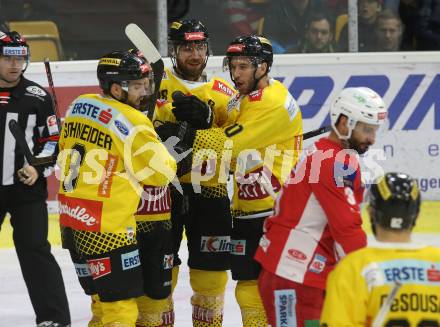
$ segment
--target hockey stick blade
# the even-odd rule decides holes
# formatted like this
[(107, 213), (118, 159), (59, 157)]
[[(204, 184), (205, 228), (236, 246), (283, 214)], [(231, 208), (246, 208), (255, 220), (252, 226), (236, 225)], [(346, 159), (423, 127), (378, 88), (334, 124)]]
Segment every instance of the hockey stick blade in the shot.
[(125, 30), (125, 34), (138, 50), (140, 50), (150, 64), (154, 72), (155, 92), (154, 96), (151, 97), (149, 104), (148, 117), (152, 120), (154, 114), (154, 110), (160, 87), (160, 84), (163, 76), (164, 68), (164, 64), (160, 54), (154, 45), (148, 37), (142, 30), (139, 26), (133, 23), (131, 23), (126, 26)]
[(315, 130), (310, 131), (303, 134), (303, 140), (304, 140), (320, 135), (325, 133), (331, 131), (331, 126), (325, 126), (320, 128), (319, 128)]
[(9, 122), (9, 129), (15, 140), (22, 151), (29, 165), (34, 166), (38, 166), (52, 164), (56, 162), (56, 156), (39, 157), (35, 157), (32, 153), (26, 141), (25, 134), (16, 121), (12, 119)]
[(129, 23), (125, 28), (125, 32), (130, 41), (140, 50), (150, 63), (158, 61), (162, 59), (160, 54), (154, 45), (145, 33), (139, 27), (139, 26), (133, 23)]

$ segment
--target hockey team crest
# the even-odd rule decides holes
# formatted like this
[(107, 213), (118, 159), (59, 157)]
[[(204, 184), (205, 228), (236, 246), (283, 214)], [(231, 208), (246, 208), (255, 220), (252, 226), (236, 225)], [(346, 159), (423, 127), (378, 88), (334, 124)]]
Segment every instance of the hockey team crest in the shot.
[(34, 86), (28, 86), (26, 89), (26, 91), (30, 93), (35, 95), (44, 97), (46, 94), (46, 92), (44, 90), (37, 86), (33, 85)]

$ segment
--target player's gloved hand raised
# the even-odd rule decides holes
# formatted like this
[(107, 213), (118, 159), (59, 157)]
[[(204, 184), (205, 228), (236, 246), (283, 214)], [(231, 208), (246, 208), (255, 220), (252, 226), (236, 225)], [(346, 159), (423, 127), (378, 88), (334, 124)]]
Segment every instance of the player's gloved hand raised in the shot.
[(172, 104), (173, 108), (173, 113), (178, 121), (185, 121), (189, 123), (193, 128), (198, 129), (206, 129), (212, 127), (213, 118), (213, 114), (212, 110), (209, 105), (205, 103), (195, 96), (194, 95), (188, 96), (184, 95), (181, 91), (175, 91), (172, 96), (173, 100)]
[(176, 161), (178, 166), (177, 175), (179, 177), (189, 172), (192, 166), (192, 148), (196, 134), (196, 130), (188, 125), (186, 122), (180, 123), (176, 123), (166, 122), (155, 129), (155, 130), (166, 147), (169, 153), (173, 156)]

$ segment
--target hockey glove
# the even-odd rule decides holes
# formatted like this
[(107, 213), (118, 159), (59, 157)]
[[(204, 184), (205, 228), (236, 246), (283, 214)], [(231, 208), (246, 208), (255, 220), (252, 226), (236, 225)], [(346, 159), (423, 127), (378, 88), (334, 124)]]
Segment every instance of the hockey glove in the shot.
[(205, 103), (195, 96), (194, 95), (188, 96), (184, 95), (181, 91), (177, 91), (172, 94), (173, 100), (172, 104), (173, 108), (173, 113), (178, 121), (185, 121), (189, 123), (193, 127), (196, 129), (206, 129), (212, 127), (213, 118), (213, 114), (212, 110), (209, 105)]
[(156, 131), (169, 153), (173, 156), (177, 163), (177, 176), (180, 177), (191, 171), (192, 165), (192, 148), (196, 134), (196, 130), (192, 128), (186, 122), (175, 124), (177, 123), (166, 122), (156, 128)]

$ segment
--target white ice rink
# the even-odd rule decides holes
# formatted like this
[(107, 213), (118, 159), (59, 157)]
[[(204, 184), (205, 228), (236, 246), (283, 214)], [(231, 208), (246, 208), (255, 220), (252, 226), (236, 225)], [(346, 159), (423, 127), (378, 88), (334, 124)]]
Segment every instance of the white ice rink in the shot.
[[(29, 327), (35, 326), (34, 321), (34, 315), (21, 274), (20, 268), (13, 248), (7, 249), (0, 249), (0, 326)], [(56, 246), (53, 251), (62, 270), (70, 306), (72, 321), (72, 327), (82, 327), (86, 326), (90, 316), (89, 306), (90, 302), (89, 298), (85, 296), (77, 280), (68, 252)], [(191, 319), (191, 308), (189, 300), (192, 293), (189, 284), (188, 267), (182, 263), (179, 281), (174, 297), (176, 320), (175, 327), (187, 327), (192, 326)], [(224, 327), (234, 327), (241, 326), (241, 319), (238, 307), (235, 301), (234, 294), (235, 281), (229, 281), (226, 293), (224, 316)], [(419, 234), (416, 239), (425, 243), (440, 246), (440, 238), (438, 234)], [(182, 261), (185, 262), (187, 257), (186, 246), (181, 246), (181, 253)]]
[[(10, 327), (8, 326), (21, 327), (35, 327), (34, 314), (21, 273), (14, 248), (0, 249), (0, 250), (0, 327)], [(65, 284), (71, 312), (72, 322), (72, 327), (86, 327), (91, 315), (89, 310), (90, 299), (84, 293), (78, 282), (68, 251), (55, 246), (52, 250), (61, 268)], [(174, 296), (176, 321), (175, 326), (180, 327), (192, 326), (191, 319), (191, 310), (190, 299), (192, 292), (189, 283), (188, 267), (182, 263), (179, 280)], [(238, 306), (235, 301), (234, 294), (234, 288), (235, 282), (229, 281), (227, 289), (224, 318), (224, 326), (233, 327), (241, 326), (241, 319)], [(182, 262), (186, 262), (187, 256), (186, 245), (182, 244), (181, 253)]]

